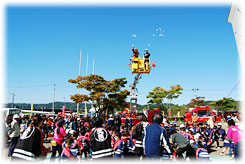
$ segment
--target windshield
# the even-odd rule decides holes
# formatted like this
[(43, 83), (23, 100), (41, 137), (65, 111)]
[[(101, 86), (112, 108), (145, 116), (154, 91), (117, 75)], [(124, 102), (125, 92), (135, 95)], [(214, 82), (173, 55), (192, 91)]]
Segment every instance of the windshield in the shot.
[(200, 117), (200, 118), (213, 116), (213, 114), (208, 110), (199, 110), (198, 113), (198, 117)]

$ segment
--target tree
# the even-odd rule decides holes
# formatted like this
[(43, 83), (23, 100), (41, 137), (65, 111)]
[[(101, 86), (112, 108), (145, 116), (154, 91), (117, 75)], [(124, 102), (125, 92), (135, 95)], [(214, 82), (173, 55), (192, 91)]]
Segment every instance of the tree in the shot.
[(171, 86), (170, 89), (170, 90), (165, 91), (166, 93), (166, 99), (168, 99), (168, 103), (167, 110), (170, 106), (170, 104), (172, 100), (178, 98), (181, 93), (182, 95), (182, 92), (179, 92), (184, 89), (179, 85), (173, 85), (175, 86)]
[(94, 107), (98, 109), (96, 112), (97, 112), (99, 116), (105, 115), (108, 111), (112, 111), (115, 107), (116, 108), (128, 105), (127, 104), (125, 100), (129, 94), (129, 91), (125, 89), (121, 90), (125, 85), (127, 83), (126, 78), (121, 78), (115, 79), (111, 81), (105, 80), (102, 76), (96, 75), (92, 75), (88, 76), (78, 76), (75, 80), (71, 79), (67, 81), (71, 83), (78, 85), (75, 87), (79, 88), (83, 88), (90, 92), (89, 93), (88, 95), (82, 94), (76, 94), (70, 97), (77, 105), (77, 103), (86, 102), (90, 102), (92, 103)]
[(177, 116), (178, 114), (178, 112), (180, 112), (180, 116), (183, 116), (184, 115), (186, 110), (184, 106), (181, 106), (175, 105), (171, 107), (167, 110), (170, 111), (171, 111), (171, 115), (173, 116)]
[(224, 98), (217, 101), (214, 101), (208, 104), (214, 106), (218, 109), (216, 110), (226, 111), (230, 111), (231, 109), (235, 109), (237, 108), (237, 104), (235, 100), (230, 97), (231, 98), (228, 98), (224, 97)]
[(152, 92), (149, 92), (148, 96), (147, 94), (147, 98), (150, 98), (151, 99), (147, 102), (151, 104), (156, 104), (160, 106), (160, 109), (164, 111), (165, 114), (166, 110), (165, 108), (164, 110), (163, 103), (163, 99), (167, 96), (166, 92), (167, 94), (166, 90), (158, 86), (159, 87), (155, 87)]
[(191, 101), (188, 105), (188, 107), (202, 106), (206, 105), (203, 103), (205, 103), (204, 99), (206, 98), (204, 97), (197, 97), (193, 99), (191, 99)]

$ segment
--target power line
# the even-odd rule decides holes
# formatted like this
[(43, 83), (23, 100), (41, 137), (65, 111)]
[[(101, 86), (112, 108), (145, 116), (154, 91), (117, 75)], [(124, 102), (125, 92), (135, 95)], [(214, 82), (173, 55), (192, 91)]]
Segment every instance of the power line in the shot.
[(241, 82), (241, 78), (238, 82), (233, 88), (230, 92), (226, 97), (228, 98), (235, 89), (239, 84)]
[(8, 88), (27, 88), (40, 87), (44, 87), (54, 85), (52, 84), (43, 84), (41, 85), (35, 85), (25, 86), (21, 86), (7, 87)]

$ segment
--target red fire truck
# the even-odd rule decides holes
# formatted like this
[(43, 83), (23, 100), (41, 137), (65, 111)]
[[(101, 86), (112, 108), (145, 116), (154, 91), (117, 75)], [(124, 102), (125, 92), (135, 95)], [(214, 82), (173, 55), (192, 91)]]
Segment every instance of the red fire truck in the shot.
[(212, 110), (207, 106), (198, 106), (196, 107), (191, 109), (191, 111), (185, 113), (184, 118), (184, 122), (188, 122), (190, 125), (192, 122), (192, 118), (194, 113), (196, 113), (196, 116), (198, 117), (198, 121), (200, 124), (200, 122), (204, 123), (208, 121), (211, 117), (214, 122), (219, 121), (221, 121), (222, 117), (222, 114), (220, 112), (216, 112)]
[(125, 119), (128, 118), (130, 120), (131, 117), (133, 121), (133, 125), (135, 125), (138, 121), (139, 123), (138, 116), (140, 115), (144, 115), (144, 114), (148, 115), (147, 119), (149, 123), (153, 123), (153, 118), (155, 114), (159, 114), (159, 108), (157, 108), (150, 110), (144, 110), (144, 112), (136, 112), (136, 114), (130, 114), (129, 109), (127, 108), (125, 108), (123, 113), (123, 111), (119, 111), (115, 113), (120, 116), (121, 119), (123, 124), (124, 124)]

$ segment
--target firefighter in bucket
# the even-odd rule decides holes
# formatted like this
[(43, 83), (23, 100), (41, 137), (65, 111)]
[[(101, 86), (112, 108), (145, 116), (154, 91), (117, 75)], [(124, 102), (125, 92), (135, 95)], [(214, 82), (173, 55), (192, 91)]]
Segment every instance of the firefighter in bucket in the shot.
[(145, 49), (145, 54), (143, 55), (143, 59), (140, 58), (140, 54), (137, 48), (134, 48), (134, 44), (132, 47), (133, 56), (134, 57), (129, 60), (133, 63), (129, 63), (129, 66), (132, 71), (132, 73), (136, 74), (143, 73), (150, 73), (151, 69), (155, 67), (155, 65), (154, 61), (152, 62), (152, 66), (151, 68), (150, 61), (150, 52), (149, 54), (148, 49)]

